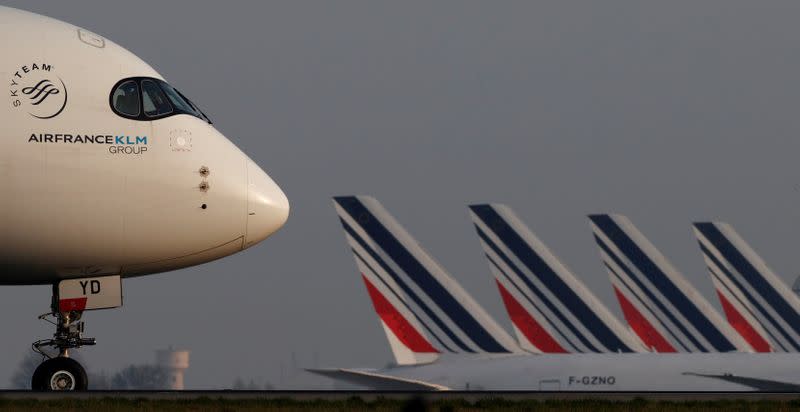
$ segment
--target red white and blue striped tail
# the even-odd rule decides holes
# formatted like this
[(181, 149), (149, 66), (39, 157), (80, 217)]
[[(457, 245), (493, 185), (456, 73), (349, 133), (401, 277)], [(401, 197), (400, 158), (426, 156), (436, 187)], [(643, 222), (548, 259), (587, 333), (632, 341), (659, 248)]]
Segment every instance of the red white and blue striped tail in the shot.
[(498, 288), (519, 340), (524, 348), (533, 347), (545, 353), (590, 353), (643, 352), (647, 349), (570, 270), (566, 268), (538, 237), (527, 227), (508, 206), (497, 204), (480, 204), (469, 206), (471, 217)]
[(693, 230), (698, 241), (705, 262), (729, 321), (758, 351), (795, 352), (800, 351), (800, 299), (766, 264), (732, 227), (726, 223), (712, 222), (693, 223)]
[(522, 351), (512, 337), (439, 265), (383, 207), (376, 199), (366, 196), (343, 196), (334, 198), (334, 205), (346, 234), (346, 238), (353, 254), (377, 313), (381, 319), (397, 363), (405, 365), (433, 362), (440, 353), (513, 353)]
[(711, 305), (626, 217), (619, 215), (598, 214), (589, 216), (596, 241), (601, 253), (601, 257), (613, 284), (620, 304), (631, 327), (645, 343), (659, 351), (696, 352), (729, 352), (733, 351), (752, 352), (753, 348), (742, 336), (731, 327)]

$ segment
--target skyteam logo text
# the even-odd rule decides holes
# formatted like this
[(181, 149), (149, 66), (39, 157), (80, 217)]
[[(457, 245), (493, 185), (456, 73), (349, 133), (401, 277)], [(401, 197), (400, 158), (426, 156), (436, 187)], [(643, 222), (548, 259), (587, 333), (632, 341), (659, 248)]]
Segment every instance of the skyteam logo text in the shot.
[(10, 103), (12, 108), (26, 112), (32, 117), (45, 120), (54, 118), (65, 110), (68, 100), (68, 91), (65, 83), (56, 73), (53, 66), (45, 62), (34, 62), (19, 66), (13, 73), (9, 82)]
[(99, 145), (107, 146), (110, 154), (140, 155), (144, 153), (148, 150), (148, 136), (142, 136), (121, 135), (99, 134), (79, 134), (57, 133), (32, 133), (28, 139), (28, 143), (78, 144)]

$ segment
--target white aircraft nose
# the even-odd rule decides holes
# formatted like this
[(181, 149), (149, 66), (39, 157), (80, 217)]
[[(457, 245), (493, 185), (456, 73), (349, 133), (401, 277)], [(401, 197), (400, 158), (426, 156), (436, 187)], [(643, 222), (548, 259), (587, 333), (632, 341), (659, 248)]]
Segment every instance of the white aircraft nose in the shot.
[(245, 241), (245, 249), (265, 239), (283, 226), (288, 218), (290, 208), (287, 197), (281, 189), (260, 167), (248, 159), (248, 206), (247, 229)]

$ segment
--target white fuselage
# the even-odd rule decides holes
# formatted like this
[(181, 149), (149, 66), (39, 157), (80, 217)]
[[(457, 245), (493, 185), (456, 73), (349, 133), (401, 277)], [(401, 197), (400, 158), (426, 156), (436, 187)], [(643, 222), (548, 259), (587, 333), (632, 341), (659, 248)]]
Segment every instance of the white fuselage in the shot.
[(136, 120), (123, 117), (112, 111), (111, 92), (120, 80), (133, 77), (163, 79), (152, 67), (116, 44), (84, 29), (31, 13), (0, 7), (0, 27), (4, 40), (0, 45), (0, 78), (4, 83), (6, 99), (0, 111), (0, 284), (26, 284), (49, 283), (65, 278), (114, 274), (125, 276), (145, 275), (195, 265), (235, 253), (263, 239), (280, 228), (288, 217), (288, 203), (282, 191), (260, 168), (209, 123), (197, 116), (179, 114), (153, 120)]
[(375, 373), (440, 386), (453, 390), (570, 391), (794, 391), (800, 390), (800, 358), (796, 354), (776, 353), (732, 353), (651, 354), (570, 354), (548, 355), (514, 355), (487, 357), (457, 356), (441, 359), (434, 364), (383, 369)]

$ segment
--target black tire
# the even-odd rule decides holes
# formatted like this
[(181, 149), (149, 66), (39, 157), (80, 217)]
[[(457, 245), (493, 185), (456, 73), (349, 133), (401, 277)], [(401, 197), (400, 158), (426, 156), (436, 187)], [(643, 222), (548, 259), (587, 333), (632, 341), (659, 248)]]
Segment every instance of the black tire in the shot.
[(33, 391), (44, 391), (45, 389), (44, 378), (43, 378), (45, 366), (46, 361), (37, 366), (32, 376), (31, 382), (31, 386)]
[(35, 371), (32, 380), (32, 388), (36, 391), (85, 391), (88, 386), (88, 378), (84, 368), (76, 361), (70, 358), (60, 357), (45, 360)]

